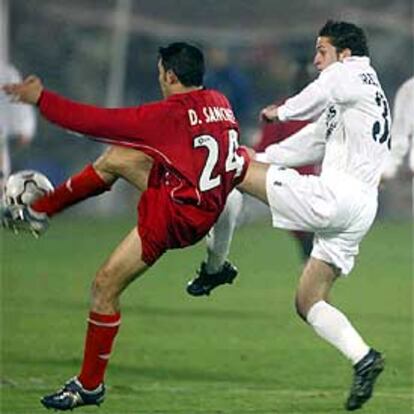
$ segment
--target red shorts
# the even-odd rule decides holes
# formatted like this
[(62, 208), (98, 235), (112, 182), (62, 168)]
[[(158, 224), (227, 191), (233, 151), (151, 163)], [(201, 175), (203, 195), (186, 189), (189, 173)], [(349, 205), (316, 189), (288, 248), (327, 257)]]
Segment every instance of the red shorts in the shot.
[(205, 236), (216, 221), (221, 211), (207, 211), (196, 205), (179, 203), (171, 198), (171, 187), (163, 184), (156, 187), (149, 187), (142, 195), (138, 207), (138, 230), (142, 245), (142, 259), (146, 264), (151, 265), (168, 249), (181, 248), (194, 244)]

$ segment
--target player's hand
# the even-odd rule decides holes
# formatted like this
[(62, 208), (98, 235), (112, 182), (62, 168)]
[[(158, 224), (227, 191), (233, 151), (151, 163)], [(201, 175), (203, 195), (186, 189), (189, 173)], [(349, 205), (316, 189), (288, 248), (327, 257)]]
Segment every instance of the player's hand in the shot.
[(273, 104), (264, 108), (260, 113), (260, 121), (269, 123), (271, 122), (275, 122), (279, 120), (278, 115), (278, 106), (274, 104)]
[(6, 94), (10, 95), (13, 102), (18, 102), (36, 105), (40, 98), (41, 94), (43, 90), (43, 86), (41, 81), (37, 76), (31, 75), (26, 78), (21, 83), (7, 84), (3, 85), (2, 88)]

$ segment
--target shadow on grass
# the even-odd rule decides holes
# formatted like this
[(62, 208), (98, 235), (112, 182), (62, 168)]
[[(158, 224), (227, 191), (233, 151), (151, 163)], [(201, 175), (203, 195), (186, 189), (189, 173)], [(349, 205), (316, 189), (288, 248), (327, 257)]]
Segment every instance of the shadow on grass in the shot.
[[(269, 387), (278, 386), (277, 374), (275, 372), (275, 378), (258, 377), (257, 375), (253, 376), (246, 370), (246, 375), (240, 375), (230, 371), (225, 370), (218, 364), (209, 370), (187, 367), (183, 368), (177, 367), (172, 368), (159, 366), (152, 368), (139, 366), (138, 362), (136, 366), (115, 363), (110, 366), (110, 375), (130, 379), (136, 378), (137, 382), (148, 381), (164, 382), (168, 384), (172, 381), (176, 382), (191, 383), (201, 383), (243, 384), (243, 386), (257, 387), (257, 385)], [(68, 367), (74, 369), (74, 376), (81, 365), (81, 360), (77, 358), (54, 358), (34, 359), (31, 360), (15, 358), (15, 363), (26, 364), (30, 363), (31, 366), (41, 366), (41, 372), (51, 374), (55, 377), (60, 368), (66, 372)], [(14, 386), (10, 383), (3, 383), (3, 386)], [(123, 385), (126, 390), (130, 388), (127, 386)], [(220, 370), (214, 370), (218, 367)], [(68, 378), (62, 378), (63, 381)]]
[[(185, 302), (182, 308), (172, 307), (164, 306), (166, 307), (137, 304), (127, 304), (123, 305), (122, 310), (124, 314), (140, 316), (168, 317), (179, 318), (193, 318), (195, 317), (224, 320), (222, 319), (247, 320), (273, 320), (275, 317), (272, 312), (258, 311), (231, 309), (217, 309), (215, 303), (207, 304), (202, 308), (195, 308), (190, 305), (186, 307)], [(72, 311), (77, 310), (81, 310), (88, 311), (88, 306), (86, 301), (69, 300), (53, 298), (50, 298), (44, 301), (45, 308), (49, 309), (55, 309), (59, 311), (68, 310)]]

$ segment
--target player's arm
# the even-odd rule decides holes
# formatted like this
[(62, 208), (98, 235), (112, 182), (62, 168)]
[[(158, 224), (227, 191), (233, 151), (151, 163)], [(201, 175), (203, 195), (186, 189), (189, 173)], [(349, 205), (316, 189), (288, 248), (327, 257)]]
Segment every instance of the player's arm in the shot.
[(146, 127), (142, 122), (142, 113), (146, 109), (132, 108), (109, 109), (76, 102), (63, 97), (44, 88), (39, 78), (34, 76), (30, 76), (21, 83), (3, 86), (6, 93), (11, 94), (15, 101), (32, 104), (38, 106), (43, 116), (51, 122), (69, 130), (83, 134), (92, 136), (99, 140), (102, 138), (109, 138), (113, 141), (121, 141), (130, 137), (134, 136), (135, 141), (138, 141), (141, 130)]
[(264, 152), (256, 154), (256, 160), (288, 167), (299, 167), (304, 165), (317, 164), (322, 160), (325, 150), (325, 140), (323, 134), (319, 132), (317, 123), (311, 123), (281, 142), (267, 147)]
[(97, 138), (109, 138), (121, 141), (130, 137), (139, 135), (140, 128), (139, 117), (136, 113), (140, 110), (136, 108), (122, 108), (116, 109), (108, 108), (104, 108), (72, 101), (45, 89), (43, 91), (38, 104), (41, 114), (51, 122), (69, 130)]
[(280, 106), (270, 105), (261, 111), (261, 119), (268, 122), (280, 121), (282, 122), (290, 120), (303, 120), (314, 119), (321, 115), (321, 114), (326, 107), (329, 101), (329, 95), (323, 86), (323, 82), (318, 79), (311, 83), (298, 94), (286, 100), (286, 102)]
[(317, 79), (312, 82), (300, 92), (296, 95), (286, 100), (284, 104), (279, 106), (271, 105), (265, 108), (261, 112), (261, 116), (262, 120), (270, 122), (277, 121), (285, 122), (291, 120), (314, 120), (318, 118), (326, 108), (330, 102), (337, 103), (344, 103), (353, 100), (357, 91), (355, 87), (355, 83), (350, 80), (348, 72), (339, 64), (332, 64), (322, 72)]

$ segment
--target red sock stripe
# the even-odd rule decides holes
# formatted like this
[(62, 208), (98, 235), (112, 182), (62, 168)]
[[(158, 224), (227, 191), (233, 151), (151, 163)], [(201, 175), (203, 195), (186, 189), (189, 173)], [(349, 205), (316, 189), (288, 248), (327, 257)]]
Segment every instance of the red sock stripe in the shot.
[(118, 331), (121, 321), (121, 317), (120, 313), (110, 314), (102, 314), (94, 312), (90, 312), (87, 333), (85, 343), (84, 357), (82, 367), (78, 379), (86, 389), (91, 390), (96, 388), (99, 384), (103, 382), (106, 369), (112, 349), (114, 341)]
[(121, 315), (120, 313), (110, 314), (101, 314), (90, 311), (88, 321), (89, 322), (95, 325), (100, 326), (112, 327), (119, 326), (121, 323)]

